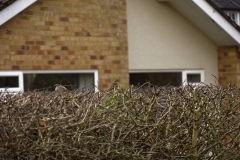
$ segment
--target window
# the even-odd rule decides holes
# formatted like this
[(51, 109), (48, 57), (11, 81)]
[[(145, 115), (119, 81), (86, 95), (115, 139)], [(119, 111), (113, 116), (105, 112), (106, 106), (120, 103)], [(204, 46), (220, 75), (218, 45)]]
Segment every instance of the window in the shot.
[(229, 17), (230, 19), (240, 26), (240, 12), (238, 11), (225, 11), (225, 12)]
[(194, 74), (196, 73), (192, 74), (187, 74), (187, 81), (190, 83), (196, 83), (201, 82), (201, 75), (199, 74)]
[(155, 85), (162, 85), (162, 86), (170, 84), (176, 86), (180, 85), (182, 82), (182, 73), (180, 72), (141, 72), (133, 73), (135, 72), (131, 73), (130, 74), (130, 84), (133, 85), (137, 85), (142, 84), (146, 82), (149, 82)]
[(230, 13), (229, 16), (231, 19), (231, 20), (236, 21), (236, 14), (232, 13)]
[(184, 85), (187, 84), (189, 84), (198, 85), (199, 83), (204, 81), (204, 71), (202, 70), (186, 70), (188, 71), (184, 71), (182, 72), (183, 76), (182, 81)]
[[(55, 88), (53, 86), (56, 84), (61, 84), (67, 88), (71, 90), (80, 89), (93, 89), (97, 90), (98, 76), (98, 72), (95, 70), (82, 70), (80, 71), (26, 71), (18, 72), (21, 76), (16, 75), (16, 72), (0, 72), (1, 77), (3, 77), (2, 79), (0, 78), (1, 81), (4, 81), (3, 85), (0, 86), (1, 90), (5, 90), (6, 87), (11, 86), (17, 86), (16, 81), (22, 82), (21, 83), (21, 85), (17, 85), (19, 86), (13, 90), (10, 88), (11, 90), (7, 89), (10, 91), (27, 91), (36, 90), (34, 89), (40, 90), (47, 89), (53, 92)], [(10, 78), (8, 75), (9, 73), (11, 76)]]
[(204, 71), (202, 70), (188, 70), (184, 71), (130, 71), (130, 84), (133, 85), (137, 86), (142, 84), (146, 82), (150, 82), (151, 84), (163, 86), (168, 85), (179, 86), (183, 84), (183, 85), (190, 84), (199, 84), (199, 83), (204, 81)]
[(6, 90), (10, 92), (23, 91), (23, 80), (22, 82), (23, 77), (23, 73), (21, 72), (0, 72), (0, 91), (4, 91)]

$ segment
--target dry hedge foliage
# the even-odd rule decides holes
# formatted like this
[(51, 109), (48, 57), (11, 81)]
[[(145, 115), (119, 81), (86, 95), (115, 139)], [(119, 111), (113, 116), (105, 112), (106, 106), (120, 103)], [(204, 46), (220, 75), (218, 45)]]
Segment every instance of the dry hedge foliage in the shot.
[(0, 93), (0, 159), (69, 159), (162, 159), (240, 159), (240, 90), (233, 86), (225, 87), (218, 85), (202, 85), (197, 87), (187, 86), (177, 87), (166, 86), (162, 87), (156, 86), (147, 83), (138, 88), (129, 87), (128, 89), (112, 89), (107, 91), (91, 92), (65, 92), (62, 94), (45, 91), (39, 92), (31, 92), (14, 94), (4, 93)]

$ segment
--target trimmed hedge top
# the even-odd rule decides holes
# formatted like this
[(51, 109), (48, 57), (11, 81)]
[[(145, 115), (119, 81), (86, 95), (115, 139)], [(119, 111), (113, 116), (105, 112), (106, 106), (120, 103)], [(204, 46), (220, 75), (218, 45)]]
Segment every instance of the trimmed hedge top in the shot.
[(188, 86), (176, 87), (166, 86), (162, 87), (156, 86), (147, 83), (138, 88), (129, 87), (128, 89), (120, 89), (116, 87), (106, 91), (92, 92), (76, 92), (52, 93), (47, 91), (12, 94), (4, 92), (0, 94), (0, 159), (93, 159), (186, 159), (240, 159), (240, 94), (239, 89), (233, 86), (225, 87), (218, 85), (203, 85), (196, 87)]

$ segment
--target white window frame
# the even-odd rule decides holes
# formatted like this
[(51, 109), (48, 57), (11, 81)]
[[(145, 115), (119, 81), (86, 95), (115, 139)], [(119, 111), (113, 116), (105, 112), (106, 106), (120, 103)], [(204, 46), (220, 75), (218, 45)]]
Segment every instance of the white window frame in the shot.
[[(225, 12), (229, 17), (230, 19), (240, 26), (240, 12), (238, 11), (225, 11)], [(232, 13), (235, 17), (234, 21), (231, 17)]]
[(23, 74), (23, 72), (19, 71), (0, 71), (0, 77), (11, 77), (15, 76), (13, 77), (17, 76), (19, 81), (18, 80), (18, 85), (19, 87), (4, 88), (0, 88), (1, 93), (2, 92), (6, 91), (11, 92), (22, 92), (24, 89)]
[[(98, 70), (36, 70), (30, 70), (26, 71), (27, 70), (23, 71), (0, 71), (0, 76), (19, 76), (19, 87), (17, 88), (9, 88), (8, 91), (11, 92), (17, 92), (21, 91), (24, 92), (24, 79), (23, 75), (26, 74), (42, 74), (40, 73), (49, 74), (66, 73), (80, 73), (78, 74), (85, 73), (93, 73), (94, 75), (94, 80), (95, 92), (99, 91), (98, 90), (98, 85), (99, 79)], [(5, 88), (0, 88), (0, 91), (5, 91)]]
[[(182, 83), (184, 86), (188, 84), (195, 85), (199, 85), (205, 81), (204, 70), (129, 70), (129, 73), (157, 73), (172, 72), (181, 72), (182, 74)], [(200, 74), (201, 80), (201, 82), (197, 83), (188, 83), (187, 80), (187, 75), (188, 73), (195, 74)]]
[[(191, 84), (194, 85), (198, 85), (205, 81), (204, 72), (204, 70), (186, 70), (182, 71), (182, 79), (183, 85)], [(200, 79), (201, 79), (199, 83), (191, 83), (187, 81), (187, 74), (200, 74)]]

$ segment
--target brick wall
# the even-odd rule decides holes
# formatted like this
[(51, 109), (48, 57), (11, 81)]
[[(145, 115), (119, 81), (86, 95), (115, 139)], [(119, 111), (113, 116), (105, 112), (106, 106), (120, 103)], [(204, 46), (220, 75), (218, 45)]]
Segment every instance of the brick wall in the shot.
[(99, 86), (102, 90), (108, 88), (115, 79), (120, 79), (120, 87), (126, 87), (129, 85), (128, 62), (126, 6), (126, 0), (39, 0), (37, 2), (1, 26), (0, 27), (0, 70), (70, 70), (93, 69), (98, 69), (99, 73)]
[(223, 46), (218, 48), (218, 60), (219, 78), (220, 84), (224, 85), (228, 85), (230, 84), (234, 85), (236, 84), (239, 88), (240, 86), (240, 58), (239, 53), (237, 47), (232, 46), (224, 47)]

